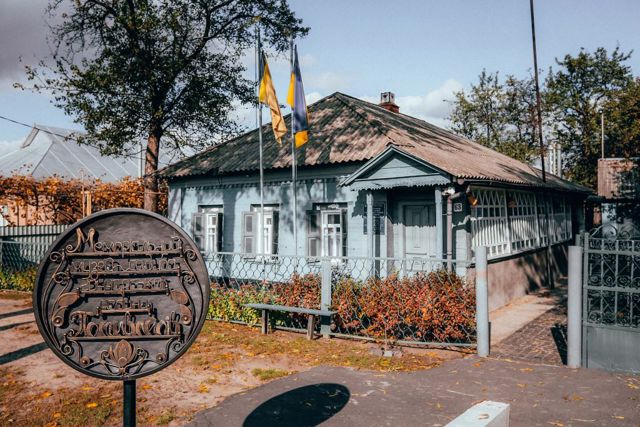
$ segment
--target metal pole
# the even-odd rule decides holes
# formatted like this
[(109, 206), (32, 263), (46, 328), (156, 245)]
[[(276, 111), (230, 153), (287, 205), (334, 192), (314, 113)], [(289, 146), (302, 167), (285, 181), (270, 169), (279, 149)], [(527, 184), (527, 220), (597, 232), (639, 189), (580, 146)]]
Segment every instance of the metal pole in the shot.
[[(331, 268), (331, 261), (328, 259), (323, 259), (321, 263), (322, 267), (321, 282), (321, 310), (330, 310), (332, 297), (332, 288), (331, 277), (332, 273)], [(323, 338), (330, 338), (330, 318), (326, 316), (322, 316), (320, 330)]]
[(570, 368), (581, 368), (582, 323), (581, 315), (582, 305), (582, 268), (583, 248), (579, 246), (569, 246), (568, 261), (568, 301), (567, 314), (567, 366)]
[(124, 387), (123, 406), (123, 427), (136, 427), (136, 380), (126, 380), (122, 382)]
[[(297, 215), (297, 189), (296, 182), (297, 178), (296, 161), (295, 142), (294, 119), (294, 105), (291, 108), (291, 139), (292, 161), (292, 184), (293, 222), (294, 251), (294, 255), (297, 257), (298, 253), (297, 224), (298, 226)], [(294, 43), (292, 37), (290, 44), (290, 50), (291, 70), (293, 74), (293, 61)], [(294, 104), (295, 102), (295, 95), (294, 97)]]
[(532, 31), (533, 56), (536, 96), (536, 104), (540, 150), (541, 162), (542, 181), (546, 183), (545, 162), (545, 158), (542, 128), (541, 100), (539, 84), (536, 41), (535, 30), (534, 5), (532, 0), (530, 0), (531, 29)]
[(448, 193), (447, 202), (447, 219), (446, 223), (447, 231), (447, 244), (446, 253), (447, 267), (447, 271), (452, 272), (452, 267), (453, 247), (452, 249), (453, 241), (453, 208), (452, 195)]
[(604, 111), (601, 111), (601, 158), (605, 159), (604, 142)]
[(490, 352), (490, 337), (489, 326), (488, 303), (488, 275), (487, 252), (487, 248), (483, 246), (475, 247), (476, 269), (476, 320), (477, 342), (477, 354), (481, 357), (487, 357)]
[[(530, 0), (530, 8), (531, 26), (533, 51), (534, 71), (536, 95), (536, 104), (539, 140), (541, 161), (541, 171), (543, 183), (546, 182), (545, 161), (545, 155), (542, 129), (541, 98), (540, 94), (537, 57), (537, 53), (535, 29), (534, 2)], [(547, 269), (548, 285), (551, 289), (555, 286), (551, 280), (551, 268), (550, 264), (551, 260), (551, 236), (549, 232), (548, 243), (546, 252), (546, 261)], [(547, 223), (550, 224), (550, 216), (549, 209), (547, 209)]]
[(260, 43), (260, 31), (258, 25), (256, 25), (256, 37), (257, 41), (256, 52), (257, 83), (256, 88), (258, 132), (259, 140), (259, 151), (260, 193), (260, 226), (258, 232), (258, 243), (259, 253), (265, 253), (264, 230), (265, 230), (264, 221), (264, 180), (263, 157), (263, 146), (262, 123), (262, 105), (259, 99), (260, 83), (261, 76), (260, 73), (260, 56), (262, 53)]

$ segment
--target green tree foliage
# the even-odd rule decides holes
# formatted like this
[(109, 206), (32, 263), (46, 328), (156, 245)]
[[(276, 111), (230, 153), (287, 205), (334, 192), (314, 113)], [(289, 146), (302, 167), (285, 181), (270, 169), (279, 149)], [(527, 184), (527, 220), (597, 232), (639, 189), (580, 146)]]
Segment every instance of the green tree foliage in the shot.
[(528, 163), (535, 158), (538, 152), (536, 144), (535, 87), (532, 79), (521, 80), (509, 75), (502, 84), (498, 73), (488, 73), (484, 69), (479, 76), (478, 83), (472, 86), (468, 92), (463, 90), (455, 94), (454, 107), (450, 116), (452, 130), (457, 133), (509, 156)]
[(58, 23), (52, 26), (53, 61), (43, 61), (40, 67), (27, 70), (30, 78), (36, 82), (36, 88), (54, 90), (55, 103), (84, 126), (88, 133), (83, 142), (104, 141), (98, 145), (104, 154), (123, 154), (136, 150), (139, 140), (146, 140), (145, 193), (145, 208), (154, 211), (158, 209), (158, 182), (155, 176), (161, 143), (178, 150), (188, 146), (200, 149), (239, 131), (230, 114), (238, 104), (252, 102), (252, 82), (242, 77), (245, 67), (242, 62), (243, 53), (254, 43), (254, 25), (258, 25), (264, 35), (265, 44), (279, 51), (286, 51), (290, 37), (305, 35), (309, 31), (290, 9), (286, 0), (51, 0), (48, 10)]
[[(568, 179), (595, 189), (597, 176), (597, 161), (600, 156), (600, 112), (604, 111), (606, 117), (609, 113), (607, 109), (616, 105), (615, 99), (626, 92), (633, 81), (630, 67), (624, 63), (631, 56), (617, 48), (609, 54), (603, 47), (591, 53), (583, 49), (575, 56), (567, 55), (561, 60), (557, 60), (558, 70), (550, 72), (546, 80), (545, 98), (551, 110), (551, 120), (548, 125), (552, 127), (552, 135), (561, 145), (563, 153), (564, 171)], [(617, 104), (619, 108), (625, 104)]]
[(610, 98), (606, 103), (603, 110), (605, 114), (606, 127), (605, 136), (605, 157), (614, 157), (631, 158), (640, 156), (640, 78), (636, 78), (622, 89), (617, 90), (612, 93)]

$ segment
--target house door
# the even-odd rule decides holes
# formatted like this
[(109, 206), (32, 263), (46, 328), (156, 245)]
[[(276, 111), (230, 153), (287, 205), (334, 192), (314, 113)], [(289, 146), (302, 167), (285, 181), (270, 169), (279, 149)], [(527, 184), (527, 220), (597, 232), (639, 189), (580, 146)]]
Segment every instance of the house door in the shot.
[(425, 204), (423, 205), (408, 205), (404, 206), (404, 254), (406, 258), (418, 257), (423, 258), (436, 256), (436, 231), (434, 206)]

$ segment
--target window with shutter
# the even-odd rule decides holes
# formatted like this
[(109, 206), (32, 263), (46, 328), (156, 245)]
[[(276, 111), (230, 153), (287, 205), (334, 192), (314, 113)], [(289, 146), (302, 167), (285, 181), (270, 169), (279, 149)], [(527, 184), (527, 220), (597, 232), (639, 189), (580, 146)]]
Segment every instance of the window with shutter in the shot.
[(314, 257), (321, 256), (321, 216), (320, 211), (307, 211), (307, 255)]
[(204, 226), (204, 215), (201, 213), (195, 213), (192, 217), (192, 235), (195, 242), (197, 246), (200, 251), (205, 251)]
[(278, 243), (279, 221), (279, 215), (278, 211), (272, 211), (272, 221), (271, 246), (271, 254), (278, 254)]
[[(342, 251), (341, 256), (348, 256), (347, 245), (347, 224), (348, 210), (346, 209), (342, 209)], [(384, 218), (380, 218), (380, 221), (384, 221)]]
[(218, 212), (217, 214), (216, 212), (216, 224), (215, 247), (215, 252), (218, 252), (222, 250), (223, 238), (223, 214), (222, 212)]
[(243, 252), (251, 254), (255, 253), (255, 234), (256, 224), (255, 224), (257, 215), (252, 212), (244, 212), (243, 215), (243, 244), (242, 248)]

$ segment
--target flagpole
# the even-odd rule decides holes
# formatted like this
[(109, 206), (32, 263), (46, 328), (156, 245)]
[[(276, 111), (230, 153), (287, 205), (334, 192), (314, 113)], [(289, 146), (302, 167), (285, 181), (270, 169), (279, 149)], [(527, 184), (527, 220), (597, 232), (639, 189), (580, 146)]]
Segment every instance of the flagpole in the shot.
[[(296, 185), (297, 177), (297, 171), (295, 147), (294, 115), (294, 105), (291, 108), (291, 135), (292, 169), (292, 202), (293, 220), (294, 254), (297, 258), (298, 253), (297, 224), (298, 224), (297, 217), (297, 183)], [(294, 41), (291, 37), (290, 48), (290, 56), (291, 74), (294, 70), (293, 56), (294, 48)]]
[(260, 33), (259, 26), (256, 24), (256, 37), (257, 41), (256, 50), (256, 68), (257, 82), (256, 89), (257, 111), (258, 132), (259, 142), (259, 152), (260, 190), (260, 227), (257, 234), (258, 236), (258, 243), (261, 253), (265, 253), (264, 242), (264, 180), (263, 157), (263, 146), (262, 123), (262, 105), (259, 99), (260, 93), (260, 80), (262, 76), (260, 74), (260, 54), (261, 56)]

